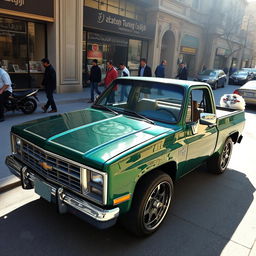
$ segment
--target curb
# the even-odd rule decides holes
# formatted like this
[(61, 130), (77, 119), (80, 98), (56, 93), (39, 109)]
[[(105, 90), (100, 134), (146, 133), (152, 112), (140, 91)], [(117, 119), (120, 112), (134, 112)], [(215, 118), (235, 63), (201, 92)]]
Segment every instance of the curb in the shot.
[(21, 185), (21, 183), (20, 179), (19, 179), (13, 175), (10, 175), (10, 176), (0, 179), (0, 193), (2, 193), (12, 189)]

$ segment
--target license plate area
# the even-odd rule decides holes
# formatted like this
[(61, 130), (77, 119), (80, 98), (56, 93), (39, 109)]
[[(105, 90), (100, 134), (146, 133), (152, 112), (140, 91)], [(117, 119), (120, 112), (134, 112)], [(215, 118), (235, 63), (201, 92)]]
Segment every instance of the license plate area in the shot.
[(38, 179), (35, 179), (34, 184), (34, 188), (36, 193), (49, 202), (51, 202), (51, 193), (52, 189), (51, 186), (42, 181)]
[(245, 92), (244, 95), (246, 97), (253, 98), (254, 97), (254, 93), (249, 92)]

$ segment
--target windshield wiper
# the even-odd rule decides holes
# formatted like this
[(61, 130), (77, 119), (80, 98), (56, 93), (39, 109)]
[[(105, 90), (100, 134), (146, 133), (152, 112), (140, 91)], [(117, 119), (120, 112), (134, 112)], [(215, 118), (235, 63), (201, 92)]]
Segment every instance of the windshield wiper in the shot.
[(119, 113), (108, 107), (104, 105), (93, 105), (93, 107), (107, 110), (115, 114), (115, 115), (119, 115)]
[(138, 117), (142, 118), (143, 119), (147, 122), (151, 124), (155, 124), (155, 122), (153, 120), (149, 119), (146, 117), (140, 114), (135, 111), (127, 109), (122, 110), (127, 113), (133, 114), (137, 116)]

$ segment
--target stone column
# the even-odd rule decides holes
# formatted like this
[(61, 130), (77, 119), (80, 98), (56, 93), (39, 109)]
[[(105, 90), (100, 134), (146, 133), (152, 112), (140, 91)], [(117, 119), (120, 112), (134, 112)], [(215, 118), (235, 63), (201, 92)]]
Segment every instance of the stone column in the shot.
[(48, 55), (56, 69), (57, 77), (57, 92), (60, 93), (67, 92), (82, 91), (82, 56), (83, 22), (83, 0), (55, 0), (55, 24), (48, 24)]

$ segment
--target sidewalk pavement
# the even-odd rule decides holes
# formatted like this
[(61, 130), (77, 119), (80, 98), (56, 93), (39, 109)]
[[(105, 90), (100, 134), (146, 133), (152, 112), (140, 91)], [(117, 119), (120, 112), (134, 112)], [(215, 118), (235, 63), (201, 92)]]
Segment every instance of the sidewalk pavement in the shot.
[[(6, 138), (4, 133), (2, 134), (3, 138), (0, 138), (1, 142), (1, 149), (2, 153), (1, 156), (0, 171), (5, 173), (3, 178), (0, 174), (0, 193), (7, 190), (11, 189), (16, 186), (20, 186), (20, 180), (13, 175), (10, 174), (6, 167), (4, 162), (5, 160), (5, 155), (9, 153), (9, 133), (11, 126), (15, 124), (14, 122), (20, 123), (24, 121), (28, 121), (28, 119), (34, 119), (39, 118), (41, 110), (41, 106), (46, 102), (46, 96), (44, 91), (39, 91), (37, 97), (38, 95), (39, 102), (37, 110), (35, 114), (31, 115), (25, 115), (21, 114), (21, 116), (17, 117), (12, 113), (7, 113), (7, 117), (11, 116), (2, 125), (3, 130), (6, 131)], [(54, 97), (57, 107), (63, 108), (64, 112), (69, 111), (74, 109), (72, 108), (79, 108), (80, 104), (75, 105), (75, 107), (72, 107), (72, 103), (81, 103), (81, 108), (88, 107), (91, 105), (87, 103), (90, 98), (90, 87), (85, 87), (82, 92), (64, 93), (60, 94), (54, 93)]]

